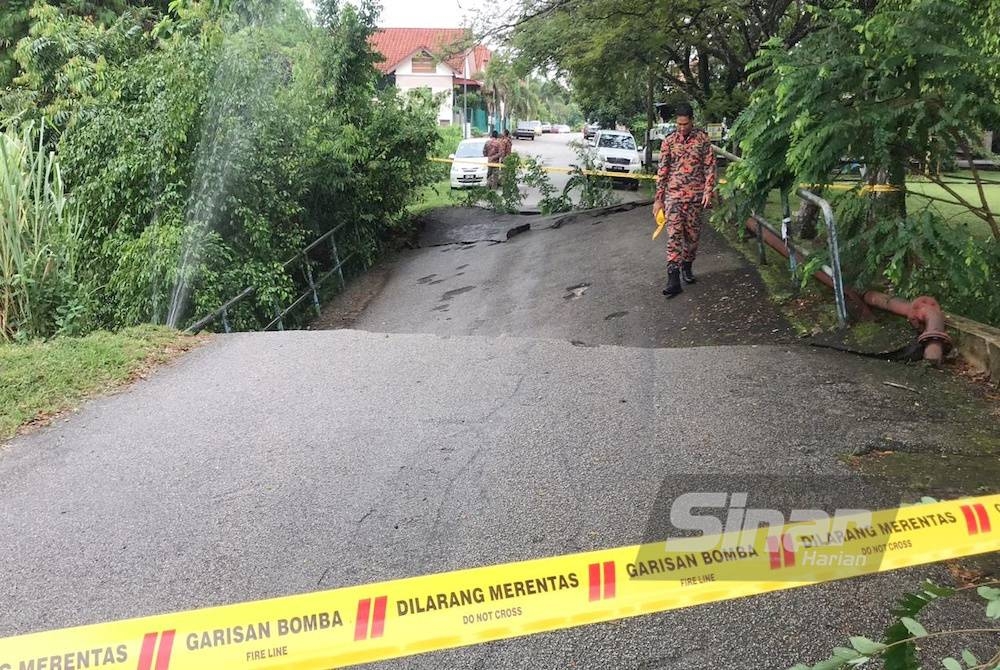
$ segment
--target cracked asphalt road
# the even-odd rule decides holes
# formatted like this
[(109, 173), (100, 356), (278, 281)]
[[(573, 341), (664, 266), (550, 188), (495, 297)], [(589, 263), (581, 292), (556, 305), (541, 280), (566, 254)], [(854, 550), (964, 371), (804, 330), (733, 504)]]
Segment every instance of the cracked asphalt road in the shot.
[[(639, 211), (545, 229), (543, 224), (504, 243), (450, 244), (448, 236), (466, 237), (472, 230), (429, 230), (439, 244), (401, 254), (384, 273), (350, 330), (223, 335), (122, 393), (94, 401), (66, 420), (13, 441), (0, 455), (0, 636), (640, 542), (661, 528), (665, 492), (706, 475), (759, 478), (756, 502), (778, 494), (808, 501), (822, 481), (851, 474), (842, 457), (892, 443), (920, 453), (952, 453), (983, 427), (983, 407), (971, 398), (962, 408), (929, 400), (967, 390), (946, 373), (801, 346), (764, 298), (756, 274), (720, 239), (707, 234), (699, 284), (669, 304), (659, 293), (663, 260)], [(799, 661), (816, 661), (851, 634), (877, 636), (897, 595), (926, 577), (948, 579), (939, 565), (375, 664), (380, 668), (785, 668)], [(977, 623), (983, 607), (961, 598), (930, 617), (954, 626)], [(868, 501), (891, 505), (900, 495), (890, 484)], [(982, 657), (995, 641), (979, 637), (969, 646)]]
[[(1, 457), (0, 592), (3, 596), (2, 635), (276, 596), (440, 571), (633, 543), (644, 539), (664, 481), (711, 473), (784, 475), (785, 487), (806, 500), (817, 476), (845, 474), (838, 457), (882, 434), (937, 450), (957, 428), (949, 416), (921, 420), (895, 406), (909, 393), (882, 385), (887, 378), (925, 391), (946, 382), (942, 374), (804, 348), (753, 346), (660, 349), (608, 346), (585, 348), (550, 339), (376, 333), (344, 330), (222, 336), (124, 393), (90, 403), (69, 420), (16, 440)], [(876, 634), (896, 593), (943, 569), (932, 567), (404, 659), (378, 668), (645, 668), (784, 667), (817, 656), (850, 633)], [(976, 612), (972, 603), (961, 603), (963, 618)]]
[[(796, 341), (792, 327), (764, 296), (763, 282), (744, 258), (707, 225), (704, 230), (695, 273), (703, 279), (669, 302), (660, 292), (665, 282), (665, 242), (650, 242), (651, 225), (648, 206), (604, 216), (583, 217), (554, 229), (545, 217), (496, 215), (480, 210), (453, 209), (436, 212), (423, 233), (420, 249), (400, 253), (387, 269), (392, 278), (366, 310), (353, 321), (355, 328), (383, 332), (419, 332), (446, 335), (499, 335), (555, 338), (589, 346), (603, 344), (650, 347), (772, 343)], [(530, 223), (532, 228), (504, 242), (506, 230)]]

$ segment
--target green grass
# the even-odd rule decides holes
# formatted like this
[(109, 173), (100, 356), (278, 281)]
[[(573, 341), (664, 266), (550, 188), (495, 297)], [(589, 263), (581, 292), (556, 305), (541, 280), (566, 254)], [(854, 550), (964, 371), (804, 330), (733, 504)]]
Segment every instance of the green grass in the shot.
[[(916, 193), (949, 200), (955, 199), (942, 187), (924, 180), (909, 179), (906, 186), (912, 192), (907, 198), (907, 207), (914, 211), (928, 207), (939, 214), (950, 224), (958, 226), (967, 226), (969, 233), (977, 237), (985, 238), (992, 235), (987, 223), (969, 212), (966, 208), (958, 204), (945, 203), (929, 200)], [(948, 186), (963, 198), (974, 205), (980, 205), (978, 189), (974, 183), (950, 183), (964, 181), (959, 179), (950, 179), (946, 177), (942, 181), (948, 182)], [(990, 210), (995, 213), (1000, 213), (1000, 184), (985, 184), (984, 191)], [(982, 177), (987, 180), (1000, 181), (997, 176), (987, 174)]]
[(422, 188), (417, 193), (417, 200), (408, 209), (409, 218), (415, 218), (428, 211), (436, 208), (452, 206), (459, 204), (461, 199), (461, 194), (456, 191), (452, 191), (450, 187), (450, 180), (446, 178)]
[[(956, 228), (964, 227), (969, 234), (981, 239), (991, 237), (992, 233), (987, 223), (977, 217), (964, 207), (958, 204), (937, 202), (921, 196), (920, 194), (954, 201), (954, 197), (943, 188), (922, 178), (910, 177), (907, 181), (907, 188), (912, 192), (907, 197), (907, 206), (910, 212), (922, 211), (925, 207), (937, 213), (950, 225)], [(979, 196), (977, 188), (974, 183), (952, 183), (966, 181), (959, 178), (972, 176), (970, 172), (960, 172), (943, 178), (954, 191), (974, 205), (979, 205)], [(769, 221), (775, 224), (780, 224), (782, 215), (778, 191), (773, 191), (769, 196), (763, 215)], [(1000, 184), (986, 184), (984, 189), (991, 211), (1000, 214)], [(991, 181), (1000, 181), (1000, 175), (987, 173), (981, 175), (983, 179)], [(793, 216), (799, 205), (800, 200), (793, 195), (791, 203)]]
[(143, 326), (123, 330), (115, 333), (97, 332), (81, 338), (61, 338), (24, 344), (0, 344), (0, 439), (10, 438), (25, 424), (44, 420), (73, 407), (88, 397), (119, 387), (139, 375), (153, 364), (165, 361), (177, 353), (192, 347), (201, 340), (163, 327)]

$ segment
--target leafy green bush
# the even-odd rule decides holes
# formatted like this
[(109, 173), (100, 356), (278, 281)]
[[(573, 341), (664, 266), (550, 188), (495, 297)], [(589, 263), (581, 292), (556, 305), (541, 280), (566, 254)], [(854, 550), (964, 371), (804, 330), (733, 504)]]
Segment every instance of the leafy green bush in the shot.
[(95, 297), (78, 316), (92, 326), (112, 328), (149, 321), (181, 324), (212, 310), (250, 285), (256, 288), (253, 300), (232, 317), (236, 327), (258, 327), (273, 314), (272, 302), (285, 303), (305, 282), (284, 269), (282, 263), (311, 240), (344, 222), (338, 243), (341, 258), (351, 254), (361, 268), (371, 263), (404, 216), (418, 189), (439, 177), (440, 167), (426, 160), (444, 141), (437, 131), (435, 99), (422, 91), (403, 97), (393, 88), (381, 89), (368, 38), (375, 29), (376, 9), (369, 3), (341, 6), (333, 0), (317, 2), (319, 25), (312, 24), (297, 0), (189, 0), (170, 3), (170, 10), (131, 9), (100, 25), (43, 2), (33, 9), (30, 33), (18, 46), (15, 85), (0, 101), (0, 109), (20, 119), (51, 115), (69, 188), (86, 216), (81, 243), (90, 271), (84, 293)]
[(500, 173), (499, 190), (482, 187), (473, 188), (465, 194), (464, 203), (467, 207), (482, 204), (498, 213), (518, 213), (526, 196), (521, 190), (521, 185), (538, 189), (540, 193), (539, 210), (545, 215), (574, 210), (573, 191), (579, 191), (579, 201), (575, 208), (584, 209), (593, 208), (616, 204), (618, 200), (614, 194), (611, 181), (605, 177), (586, 174), (597, 169), (592, 156), (585, 147), (577, 147), (578, 164), (573, 167), (566, 185), (561, 192), (553, 184), (544, 166), (532, 157), (524, 158), (515, 153), (506, 158)]
[(58, 139), (58, 133), (73, 121), (89, 97), (105, 90), (114, 67), (126, 64), (149, 48), (150, 41), (141, 28), (148, 12), (142, 9), (129, 9), (118, 15), (109, 12), (102, 21), (95, 21), (88, 15), (80, 16), (67, 7), (58, 7), (43, 1), (34, 3), (30, 10), (30, 29), (27, 37), (19, 42), (13, 52), (18, 74), (13, 79), (14, 86), (0, 102), (0, 111), (4, 115), (39, 121), (44, 118), (57, 132), (52, 135), (53, 140)]
[(838, 223), (848, 234), (842, 257), (846, 277), (854, 284), (860, 286), (887, 285), (896, 293), (909, 299), (925, 294), (935, 297), (946, 310), (1000, 327), (1000, 300), (997, 296), (997, 287), (1000, 282), (1000, 244), (971, 235), (963, 227), (950, 225), (930, 208), (911, 213), (903, 220), (883, 219), (871, 224), (861, 221), (867, 217), (864, 199), (853, 195), (841, 197), (838, 205)]
[(577, 162), (570, 173), (570, 177), (564, 190), (564, 197), (570, 198), (571, 191), (579, 190), (579, 200), (577, 205), (578, 209), (588, 209), (602, 207), (616, 204), (618, 200), (613, 191), (613, 185), (610, 179), (604, 176), (597, 176), (586, 174), (591, 171), (599, 171), (591, 151), (585, 146), (578, 144), (575, 148), (577, 156)]
[(518, 154), (514, 153), (506, 157), (500, 170), (498, 190), (485, 187), (476, 187), (467, 192), (464, 202), (465, 206), (475, 206), (482, 203), (495, 212), (502, 213), (514, 214), (519, 212), (524, 200), (524, 193), (520, 190), (523, 160)]
[(524, 175), (523, 180), (526, 185), (538, 189), (541, 195), (539, 203), (539, 210), (544, 215), (565, 212), (572, 209), (572, 201), (566, 189), (561, 193), (554, 185), (545, 169), (535, 158), (529, 157), (523, 161), (524, 165)]
[[(1000, 589), (992, 585), (973, 586), (956, 589), (941, 586), (926, 580), (918, 591), (904, 594), (892, 612), (892, 622), (886, 629), (880, 642), (861, 636), (849, 637), (850, 647), (835, 647), (830, 657), (813, 665), (798, 664), (789, 670), (847, 670), (865, 665), (872, 661), (882, 661), (880, 666), (886, 670), (919, 670), (926, 667), (921, 658), (926, 655), (920, 647), (921, 641), (933, 638), (953, 638), (976, 633), (996, 639), (1000, 629), (996, 625), (974, 629), (928, 631), (917, 619), (921, 612), (930, 605), (972, 589), (985, 601), (985, 616), (987, 620), (1000, 620)], [(963, 660), (950, 656), (940, 660), (941, 666), (947, 670), (996, 670), (1000, 665), (1000, 650), (984, 646), (990, 656), (985, 660), (980, 660), (968, 648), (955, 655)]]

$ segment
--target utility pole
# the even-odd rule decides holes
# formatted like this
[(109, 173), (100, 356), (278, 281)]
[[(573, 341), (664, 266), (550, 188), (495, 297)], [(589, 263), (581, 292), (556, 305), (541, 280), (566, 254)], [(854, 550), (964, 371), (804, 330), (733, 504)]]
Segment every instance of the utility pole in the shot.
[(646, 108), (646, 130), (644, 158), (644, 163), (647, 169), (652, 169), (652, 160), (653, 150), (651, 133), (655, 120), (654, 95), (655, 71), (654, 73), (653, 65), (649, 65), (647, 73)]
[(467, 97), (468, 93), (469, 67), (468, 59), (470, 54), (466, 54), (464, 61), (463, 100), (463, 138), (468, 140), (471, 134), (468, 116), (468, 102)]

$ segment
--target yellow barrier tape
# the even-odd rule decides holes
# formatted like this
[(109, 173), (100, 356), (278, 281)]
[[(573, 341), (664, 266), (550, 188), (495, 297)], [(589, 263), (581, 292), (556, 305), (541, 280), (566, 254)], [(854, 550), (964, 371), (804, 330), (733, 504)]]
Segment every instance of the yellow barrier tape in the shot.
[(813, 521), (698, 538), (690, 538), (483, 567), (280, 598), (26, 635), (0, 640), (0, 670), (63, 670), (120, 665), (139, 670), (176, 670), (220, 668), (327, 668), (375, 661), (636, 616), (1000, 550), (1000, 498), (999, 494), (952, 502), (942, 502), (835, 518), (834, 526)]
[[(658, 176), (649, 174), (611, 171), (581, 170), (582, 174), (589, 176), (604, 176), (616, 178), (623, 178), (641, 180), (656, 180)], [(503, 168), (503, 164), (493, 163), (483, 163), (472, 160), (437, 158), (428, 159), (433, 162), (446, 163), (458, 163), (499, 168)], [(579, 170), (578, 168), (561, 166), (544, 166), (543, 164), (542, 169), (547, 172), (560, 173), (568, 174)]]
[[(658, 176), (649, 174), (624, 172), (583, 170), (582, 173), (589, 176), (605, 176), (615, 178), (623, 178), (655, 181)], [(823, 185), (801, 183), (800, 188), (813, 189), (851, 190), (857, 188), (858, 184), (850, 183), (835, 182)], [(452, 159), (431, 157), (429, 161), (443, 163), (459, 163), (498, 168), (502, 168), (504, 164), (494, 163), (483, 163), (472, 160)], [(894, 186), (883, 184), (877, 184), (871, 185), (867, 184), (858, 189), (862, 192), (898, 192), (903, 190)], [(540, 166), (547, 172), (568, 174), (578, 170), (578, 168), (562, 166)], [(723, 184), (729, 183), (724, 179), (720, 179), (718, 183)]]
[[(800, 184), (801, 188), (813, 190), (818, 189), (845, 190), (852, 190), (858, 188), (858, 183), (833, 182), (825, 185), (809, 184)], [(862, 192), (874, 192), (878, 193), (891, 192), (898, 192), (904, 190), (894, 186), (883, 184), (865, 184), (858, 189)]]

